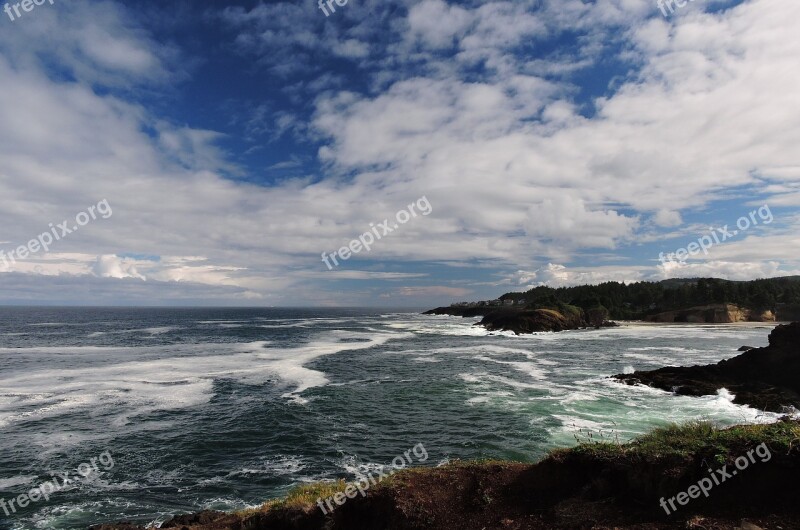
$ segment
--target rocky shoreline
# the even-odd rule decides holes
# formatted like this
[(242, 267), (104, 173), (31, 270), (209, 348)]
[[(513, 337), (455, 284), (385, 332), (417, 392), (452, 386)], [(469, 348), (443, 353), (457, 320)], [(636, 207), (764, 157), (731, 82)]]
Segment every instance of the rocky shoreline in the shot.
[(734, 358), (710, 365), (686, 367), (667, 367), (650, 371), (638, 371), (631, 374), (618, 374), (613, 377), (628, 384), (643, 384), (684, 395), (694, 396), (713, 395), (724, 387), (736, 396), (733, 402), (772, 412), (787, 412), (788, 408), (800, 409), (800, 322), (777, 326), (769, 336), (769, 347), (748, 349)]

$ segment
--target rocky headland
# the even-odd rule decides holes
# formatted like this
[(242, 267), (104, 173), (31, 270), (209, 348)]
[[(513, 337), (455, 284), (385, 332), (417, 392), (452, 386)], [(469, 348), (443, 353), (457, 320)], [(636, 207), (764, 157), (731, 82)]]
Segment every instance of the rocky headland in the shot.
[(474, 317), (483, 316), (482, 320), (474, 325), (483, 327), (490, 331), (511, 331), (517, 334), (527, 334), (537, 332), (558, 332), (568, 330), (614, 326), (617, 324), (607, 320), (609, 314), (604, 308), (590, 309), (586, 310), (582, 308), (565, 304), (560, 304), (550, 307), (533, 308), (493, 306), (456, 306), (440, 307), (423, 313), (429, 315), (445, 315), (467, 317)]
[(629, 384), (643, 384), (684, 395), (697, 396), (716, 394), (720, 389), (725, 388), (735, 395), (734, 402), (767, 411), (784, 412), (789, 406), (800, 410), (800, 321), (790, 324), (777, 326), (769, 336), (769, 347), (749, 349), (740, 355), (711, 365), (684, 367), (667, 367), (650, 371), (638, 371), (631, 374), (620, 374), (613, 377)]

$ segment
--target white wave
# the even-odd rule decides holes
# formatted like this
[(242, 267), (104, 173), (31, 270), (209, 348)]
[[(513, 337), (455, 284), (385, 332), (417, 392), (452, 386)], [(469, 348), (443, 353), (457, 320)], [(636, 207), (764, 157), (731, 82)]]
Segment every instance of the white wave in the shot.
[(679, 347), (669, 346), (650, 346), (648, 347), (630, 347), (626, 349), (629, 351), (667, 351), (685, 353), (700, 353), (707, 352), (710, 350), (700, 350), (692, 348)]
[(278, 324), (259, 324), (258, 327), (268, 329), (294, 328), (299, 327), (308, 327), (312, 324), (304, 322), (292, 322), (294, 323)]
[(20, 476), (9, 478), (0, 478), (0, 491), (9, 490), (18, 486), (30, 484), (34, 482), (38, 477), (33, 475), (26, 475), (24, 476)]
[(251, 466), (246, 466), (230, 474), (234, 476), (239, 475), (258, 475), (277, 476), (294, 475), (304, 470), (307, 466), (302, 457), (296, 456), (284, 456), (280, 455), (278, 456), (266, 458), (261, 462)]
[(734, 404), (732, 394), (723, 388), (716, 395), (697, 397), (675, 395), (669, 392), (643, 385), (631, 386), (610, 378), (600, 377), (577, 382), (578, 389), (571, 388), (566, 397), (560, 400), (563, 411), (554, 414), (562, 423), (561, 427), (549, 428), (553, 445), (566, 445), (575, 443), (573, 424), (585, 429), (595, 429), (596, 436), (601, 428), (606, 436), (613, 431), (614, 440), (626, 441), (655, 427), (701, 419), (724, 425), (743, 423), (763, 423), (777, 421), (781, 414), (765, 413), (749, 407)]
[(278, 377), (288, 389), (282, 396), (303, 403), (301, 394), (309, 388), (326, 385), (329, 381), (324, 373), (305, 367), (308, 363), (320, 357), (341, 352), (368, 349), (408, 335), (396, 332), (369, 333), (334, 330), (307, 344), (293, 348), (276, 348), (264, 341), (248, 343), (170, 346), (169, 353), (177, 356), (147, 360), (128, 360), (145, 354), (164, 353), (164, 348), (102, 348), (88, 347), (66, 348), (31, 348), (30, 351), (63, 352), (69, 350), (114, 352), (119, 355), (107, 355), (104, 364), (71, 369), (42, 368), (23, 373), (11, 374), (0, 382), (0, 395), (13, 396), (13, 411), (0, 409), (0, 427), (15, 422), (64, 414), (78, 409), (110, 407), (118, 411), (114, 424), (118, 426), (128, 425), (136, 417), (158, 410), (170, 410), (193, 407), (207, 402), (213, 393), (213, 380), (227, 378), (247, 384), (259, 385)]
[(471, 405), (498, 402), (502, 404), (507, 404), (509, 399), (514, 397), (513, 392), (497, 390), (499, 391), (483, 391), (477, 392), (478, 395), (467, 400), (467, 404)]
[(445, 355), (456, 354), (460, 355), (469, 354), (498, 355), (520, 355), (530, 359), (534, 358), (538, 358), (538, 354), (527, 349), (510, 347), (487, 343), (481, 344), (467, 345), (456, 347), (430, 348), (428, 349), (407, 349), (395, 353), (405, 355)]
[(539, 382), (535, 383), (527, 383), (515, 380), (507, 377), (486, 372), (479, 373), (468, 373), (460, 374), (459, 377), (466, 382), (473, 383), (485, 386), (495, 386), (498, 384), (514, 388), (519, 390), (532, 389), (547, 389), (550, 385), (544, 385)]
[(108, 331), (99, 331), (91, 332), (86, 336), (92, 338), (107, 335), (142, 333), (146, 333), (152, 336), (168, 333), (181, 328), (176, 326), (166, 326), (162, 327), (153, 327), (137, 329), (132, 329)]
[(674, 358), (666, 356), (634, 353), (624, 353), (623, 357), (634, 359), (661, 366), (678, 366), (678, 361)]
[(203, 320), (201, 321), (196, 321), (196, 323), (203, 324), (209, 324), (230, 323), (248, 323), (252, 321), (248, 320)]
[[(0, 409), (0, 429), (14, 423), (25, 420), (38, 419), (60, 415), (75, 408), (84, 408), (92, 404), (95, 401), (92, 395), (69, 396), (59, 397), (53, 394), (49, 402), (43, 406), (35, 409), (21, 412), (12, 412)], [(16, 403), (20, 404), (29, 405), (23, 398)], [(41, 400), (37, 399), (34, 401), (38, 402)]]
[(516, 370), (524, 373), (534, 379), (539, 380), (546, 380), (547, 378), (548, 371), (541, 368), (536, 364), (532, 362), (520, 362), (499, 360), (484, 356), (476, 356), (471, 359), (478, 360), (511, 366)]
[(339, 467), (355, 478), (369, 477), (367, 476), (372, 475), (377, 478), (381, 469), (386, 469), (391, 467), (390, 463), (384, 464), (373, 462), (364, 462), (356, 455), (344, 455), (338, 463)]

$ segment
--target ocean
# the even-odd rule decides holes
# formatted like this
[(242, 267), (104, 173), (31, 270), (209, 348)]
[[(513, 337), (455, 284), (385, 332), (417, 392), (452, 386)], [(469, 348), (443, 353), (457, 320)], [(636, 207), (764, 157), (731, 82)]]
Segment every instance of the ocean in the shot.
[[(488, 332), (473, 325), (478, 319), (424, 315), (406, 310), (314, 309), (0, 308), (0, 501), (0, 529), (69, 529), (122, 520), (160, 522), (175, 514), (208, 509), (232, 510), (255, 506), (301, 483), (338, 478), (350, 479), (381, 467), (417, 444), (423, 444), (429, 458), (414, 465), (434, 466), (456, 459), (500, 458), (534, 463), (554, 447), (574, 445), (579, 440), (626, 441), (654, 427), (671, 422), (702, 418), (725, 424), (772, 421), (777, 416), (733, 404), (727, 392), (701, 398), (677, 397), (655, 389), (627, 386), (608, 379), (612, 374), (672, 365), (706, 364), (735, 356), (740, 345), (765, 346), (772, 325), (625, 325), (621, 327), (519, 336)], [(8, 501), (48, 482), (57, 487), (48, 497), (8, 508)]]

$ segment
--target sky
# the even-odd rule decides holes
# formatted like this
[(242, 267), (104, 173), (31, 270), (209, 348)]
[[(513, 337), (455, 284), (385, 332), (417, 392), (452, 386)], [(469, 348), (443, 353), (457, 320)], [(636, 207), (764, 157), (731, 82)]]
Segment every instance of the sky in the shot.
[(704, 276), (740, 280), (800, 274), (800, 4), (795, 0), (696, 0), (681, 6), (648, 0), (517, 0), (513, 1), (373, 0), (256, 2), (39, 0), (27, 11), (11, 2), (0, 15), (0, 304), (427, 307), (488, 298), (533, 287)]

